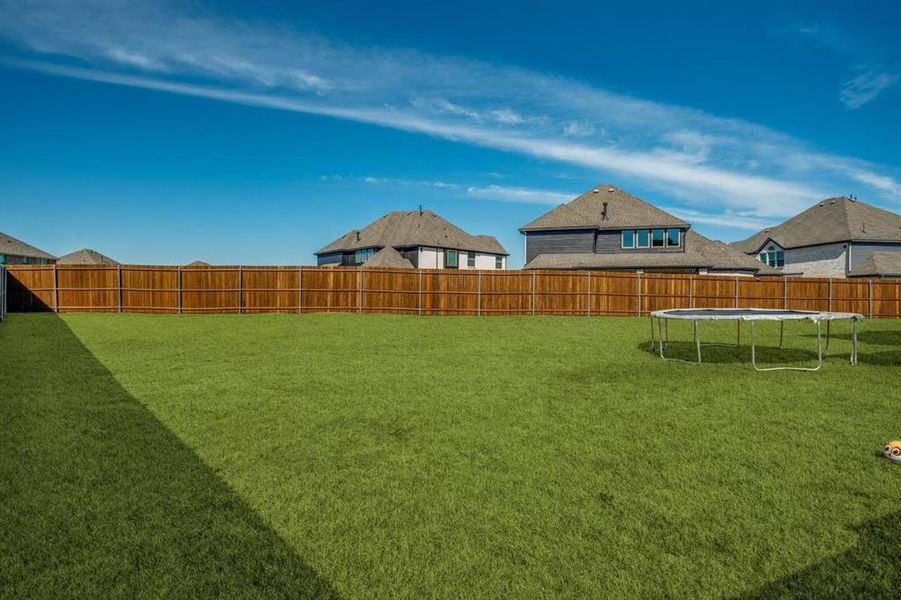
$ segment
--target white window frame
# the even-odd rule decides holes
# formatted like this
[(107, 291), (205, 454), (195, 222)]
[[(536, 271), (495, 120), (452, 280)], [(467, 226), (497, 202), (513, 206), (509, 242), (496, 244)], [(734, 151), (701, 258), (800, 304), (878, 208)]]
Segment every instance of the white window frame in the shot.
[[(682, 243), (682, 233), (681, 229), (677, 228), (668, 228), (664, 230), (664, 235), (665, 247), (670, 248), (676, 248), (681, 247)], [(670, 244), (669, 231), (677, 231), (677, 243), (674, 245)]]
[[(636, 242), (635, 248), (651, 248), (651, 229), (638, 229), (640, 230), (635, 230)], [(639, 241), (640, 232), (647, 232), (647, 245), (641, 245)]]
[[(632, 249), (636, 248), (637, 241), (637, 237), (636, 230), (629, 229), (625, 229), (621, 231), (621, 248), (626, 249)], [(626, 246), (624, 243), (623, 235), (628, 231), (632, 233), (632, 245)]]

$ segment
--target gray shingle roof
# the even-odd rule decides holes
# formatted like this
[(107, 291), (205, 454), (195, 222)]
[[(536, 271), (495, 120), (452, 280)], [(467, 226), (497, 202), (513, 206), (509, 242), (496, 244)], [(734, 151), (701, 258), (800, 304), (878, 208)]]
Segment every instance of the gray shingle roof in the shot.
[(366, 261), (364, 266), (369, 267), (413, 268), (412, 263), (391, 246), (386, 246), (374, 254), (370, 259)]
[(41, 258), (55, 261), (56, 257), (24, 242), (6, 234), (0, 232), (0, 254), (10, 256), (22, 256), (32, 258)]
[(632, 269), (655, 268), (697, 268), (727, 271), (743, 271), (764, 275), (778, 275), (778, 271), (765, 265), (756, 259), (732, 248), (723, 242), (711, 240), (689, 229), (685, 235), (685, 252), (666, 252), (636, 251), (602, 254), (594, 253), (540, 254), (523, 267), (527, 269)]
[(892, 252), (874, 251), (850, 270), (849, 277), (901, 277), (901, 252)]
[(785, 249), (831, 243), (853, 241), (901, 241), (901, 215), (846, 197), (837, 197), (824, 200), (779, 225), (762, 230), (748, 238), (731, 244), (735, 248), (749, 254), (756, 253), (769, 237)]
[(95, 250), (86, 248), (64, 255), (58, 259), (58, 264), (92, 264), (96, 265), (103, 264), (108, 264), (117, 265), (121, 263)]
[(360, 230), (352, 230), (319, 250), (316, 255), (341, 251), (351, 251), (364, 248), (391, 246), (397, 248), (419, 246), (440, 247), (507, 255), (506, 249), (493, 237), (484, 235), (471, 235), (430, 210), (423, 211), (393, 211), (376, 220)]
[[(519, 231), (528, 231), (552, 229), (574, 229), (583, 228), (610, 229), (663, 226), (688, 227), (688, 223), (610, 184), (601, 184), (590, 189), (571, 201), (555, 208), (522, 227)], [(607, 219), (602, 221), (603, 205), (607, 201)]]

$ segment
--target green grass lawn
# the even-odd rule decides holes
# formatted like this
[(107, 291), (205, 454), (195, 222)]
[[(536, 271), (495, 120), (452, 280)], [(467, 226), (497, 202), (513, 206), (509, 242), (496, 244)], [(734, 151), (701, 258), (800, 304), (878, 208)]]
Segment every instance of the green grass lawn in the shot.
[[(13, 315), (0, 326), (0, 595), (12, 597), (457, 597), (896, 597), (901, 585), (901, 468), (876, 456), (886, 439), (901, 438), (901, 320), (863, 323), (859, 367), (848, 365), (848, 325), (840, 326), (822, 373), (753, 372), (747, 350), (709, 349), (701, 367), (662, 361), (648, 351), (649, 322), (636, 318), (402, 317), (371, 315)], [(791, 324), (786, 358), (809, 361), (811, 325)], [(735, 325), (711, 324), (704, 335), (727, 342)], [(674, 342), (672, 351), (690, 357), (691, 345)], [(671, 333), (687, 342), (689, 328), (681, 323)], [(781, 357), (772, 347), (762, 353), (769, 363)], [(772, 345), (774, 326), (767, 326), (764, 343)]]

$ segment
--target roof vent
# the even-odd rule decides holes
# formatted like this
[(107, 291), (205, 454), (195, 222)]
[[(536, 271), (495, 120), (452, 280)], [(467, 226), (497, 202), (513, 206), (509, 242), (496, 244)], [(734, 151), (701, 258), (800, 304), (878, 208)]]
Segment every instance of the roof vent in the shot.
[(609, 192), (607, 193), (611, 193), (615, 191), (615, 188), (611, 187), (608, 187), (607, 191)]
[(833, 204), (835, 203), (835, 200), (833, 199), (828, 203)]
[(360, 241), (360, 232), (361, 231), (357, 230), (355, 232), (356, 237), (356, 241)]
[(603, 202), (603, 207), (601, 216), (601, 220), (603, 221), (607, 221), (608, 219), (608, 202), (604, 201), (606, 202)]
[(595, 188), (591, 191), (594, 193), (600, 193), (600, 189), (599, 188)]

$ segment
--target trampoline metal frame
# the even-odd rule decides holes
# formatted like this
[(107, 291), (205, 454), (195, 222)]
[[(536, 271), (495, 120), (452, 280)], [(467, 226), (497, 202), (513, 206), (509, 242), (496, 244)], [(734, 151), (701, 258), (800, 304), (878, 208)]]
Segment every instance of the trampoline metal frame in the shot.
[[(665, 356), (664, 349), (669, 343), (668, 323), (670, 319), (649, 313), (651, 328), (651, 350), (658, 352), (661, 359), (695, 365), (702, 364), (701, 346), (739, 348), (741, 340), (741, 326), (742, 318), (730, 319), (737, 322), (736, 344), (713, 343), (701, 344), (700, 337), (699, 319), (678, 319), (692, 321), (693, 342), (696, 349), (697, 361)], [(816, 325), (817, 335), (816, 351), (817, 363), (816, 367), (784, 366), (762, 367), (758, 366), (756, 358), (756, 321), (761, 319), (750, 318), (750, 334), (751, 362), (754, 369), (761, 372), (786, 370), (803, 371), (817, 371), (822, 368), (824, 353), (828, 353), (831, 334), (831, 322), (836, 317), (821, 316), (825, 313), (812, 313), (809, 317), (792, 318), (787, 320), (811, 320)], [(858, 365), (857, 317), (845, 317), (852, 321), (852, 345), (849, 364)], [(779, 350), (784, 349), (784, 329), (785, 319), (779, 319), (780, 329)], [(822, 323), (826, 320), (826, 332), (825, 351), (822, 342)], [(657, 335), (655, 337), (654, 320), (657, 320)]]

